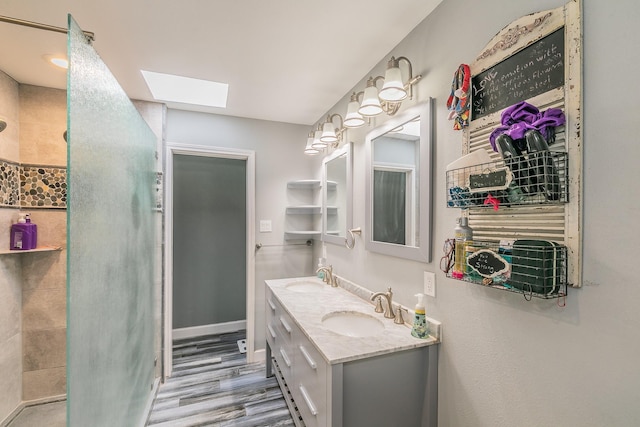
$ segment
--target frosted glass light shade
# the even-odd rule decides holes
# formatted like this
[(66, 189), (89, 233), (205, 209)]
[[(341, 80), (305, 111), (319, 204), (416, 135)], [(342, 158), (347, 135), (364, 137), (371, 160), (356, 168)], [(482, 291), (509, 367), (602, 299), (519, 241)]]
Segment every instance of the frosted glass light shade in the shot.
[(314, 134), (314, 139), (311, 145), (312, 148), (319, 150), (326, 148), (328, 144), (325, 142), (321, 141), (321, 139), (322, 131), (318, 130), (316, 130)]
[(362, 116), (358, 111), (359, 107), (359, 104), (357, 100), (354, 100), (348, 103), (347, 112), (344, 122), (344, 126), (350, 128), (354, 128), (362, 126), (366, 122)]
[(323, 126), (322, 135), (321, 133), (320, 141), (328, 144), (336, 142), (338, 140), (337, 136), (335, 132), (333, 123), (329, 122), (325, 122)]
[(363, 100), (359, 109), (357, 112), (363, 116), (375, 116), (383, 112), (378, 96), (378, 92), (377, 88), (373, 85), (369, 86), (368, 84), (364, 92)]
[(306, 148), (305, 146), (304, 153), (310, 155), (314, 155), (319, 153), (319, 150), (313, 147), (312, 145), (314, 141), (313, 133), (311, 133), (311, 134), (307, 139)]
[(386, 70), (384, 82), (383, 86), (379, 94), (379, 98), (385, 101), (399, 101), (403, 100), (407, 97), (407, 93), (402, 82), (401, 71), (399, 67), (391, 67)]

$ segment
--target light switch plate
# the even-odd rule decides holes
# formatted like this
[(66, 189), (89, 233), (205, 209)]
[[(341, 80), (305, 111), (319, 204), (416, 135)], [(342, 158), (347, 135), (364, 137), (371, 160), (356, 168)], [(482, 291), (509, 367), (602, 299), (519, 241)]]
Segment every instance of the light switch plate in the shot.
[(259, 231), (262, 232), (272, 232), (272, 224), (271, 220), (260, 220), (259, 227)]
[(435, 298), (436, 289), (435, 278), (435, 273), (425, 271), (424, 274), (424, 293), (427, 295)]

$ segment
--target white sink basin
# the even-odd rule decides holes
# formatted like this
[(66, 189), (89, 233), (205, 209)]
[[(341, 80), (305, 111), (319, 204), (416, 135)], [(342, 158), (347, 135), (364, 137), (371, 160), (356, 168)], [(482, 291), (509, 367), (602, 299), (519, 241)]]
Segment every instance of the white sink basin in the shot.
[(286, 285), (285, 287), (286, 289), (298, 292), (305, 292), (322, 290), (326, 285), (324, 283), (320, 283), (311, 281), (297, 281)]
[(344, 336), (355, 337), (366, 337), (378, 335), (384, 330), (384, 324), (379, 320), (372, 316), (363, 313), (352, 311), (346, 311), (342, 312), (333, 312), (326, 315), (322, 318), (322, 326), (331, 331)]

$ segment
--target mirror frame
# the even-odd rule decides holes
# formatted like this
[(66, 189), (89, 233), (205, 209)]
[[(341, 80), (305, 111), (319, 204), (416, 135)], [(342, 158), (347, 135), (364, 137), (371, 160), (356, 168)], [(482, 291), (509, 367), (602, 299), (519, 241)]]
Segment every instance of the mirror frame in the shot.
[[(353, 205), (352, 201), (353, 197), (353, 144), (348, 142), (323, 159), (322, 174), (322, 241), (340, 245), (346, 245), (348, 230), (353, 228)], [(327, 225), (327, 218), (328, 214), (327, 205), (327, 194), (328, 190), (327, 179), (327, 163), (344, 155), (346, 158), (346, 227), (344, 231), (345, 236), (339, 236), (328, 234)]]
[[(430, 97), (427, 101), (409, 108), (399, 115), (392, 117), (380, 126), (375, 128), (366, 135), (366, 202), (365, 211), (366, 229), (365, 246), (368, 251), (427, 263), (431, 261), (432, 219), (432, 153), (433, 147), (432, 100)], [(418, 175), (417, 179), (419, 183), (418, 226), (420, 241), (420, 246), (407, 246), (376, 241), (372, 240), (373, 232), (372, 206), (373, 200), (372, 194), (373, 188), (373, 141), (386, 133), (418, 116), (420, 117), (420, 138)]]

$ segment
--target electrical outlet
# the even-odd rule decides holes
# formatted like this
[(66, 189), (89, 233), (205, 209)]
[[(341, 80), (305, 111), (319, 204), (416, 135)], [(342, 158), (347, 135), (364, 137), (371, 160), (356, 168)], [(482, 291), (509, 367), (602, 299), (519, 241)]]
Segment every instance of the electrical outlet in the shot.
[(436, 294), (436, 292), (435, 273), (425, 271), (424, 274), (424, 293), (427, 295), (435, 298)]
[(271, 232), (272, 230), (272, 224), (271, 220), (260, 220), (259, 225), (259, 231), (262, 232)]

